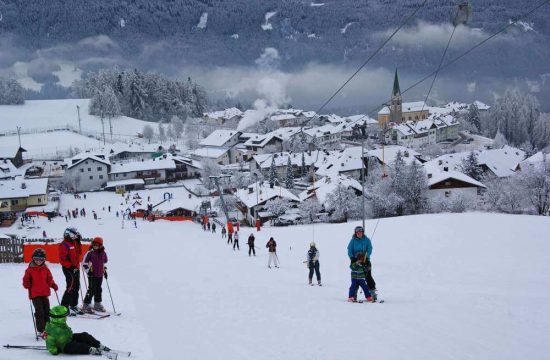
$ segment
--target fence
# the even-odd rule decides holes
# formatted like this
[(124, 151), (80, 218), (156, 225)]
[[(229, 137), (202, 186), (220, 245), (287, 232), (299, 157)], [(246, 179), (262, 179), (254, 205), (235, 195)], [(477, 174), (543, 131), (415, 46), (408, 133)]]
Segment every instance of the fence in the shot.
[[(34, 244), (43, 243), (47, 244), (60, 243), (62, 240), (62, 238), (35, 238), (31, 239), (21, 238), (11, 238), (7, 239), (0, 239), (0, 263), (20, 263), (24, 261), (24, 244)], [(92, 238), (81, 239), (83, 243), (91, 243)], [(28, 248), (35, 248), (39, 246), (34, 245)], [(49, 258), (48, 261), (52, 261)], [(84, 248), (83, 251), (84, 254)]]

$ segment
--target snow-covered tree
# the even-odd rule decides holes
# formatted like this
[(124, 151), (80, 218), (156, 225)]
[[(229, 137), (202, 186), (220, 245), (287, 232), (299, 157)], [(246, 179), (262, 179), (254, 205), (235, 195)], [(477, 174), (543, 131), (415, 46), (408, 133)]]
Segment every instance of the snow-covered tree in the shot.
[(294, 189), (294, 181), (293, 170), (290, 156), (288, 156), (286, 177), (285, 181), (285, 185), (287, 189)]
[(509, 213), (519, 213), (523, 207), (524, 199), (523, 187), (518, 180), (518, 177), (511, 177), (502, 179), (498, 178), (490, 180), (486, 180), (485, 183), (487, 187), (487, 191), (482, 195), (485, 203), (485, 208), (488, 210)]
[(146, 125), (145, 125), (142, 131), (142, 134), (144, 138), (148, 140), (148, 143), (150, 143), (154, 136), (154, 130), (152, 126), (148, 124)]
[[(105, 86), (102, 88), (97, 90), (94, 94), (90, 102), (89, 108), (88, 110), (90, 114), (95, 115), (100, 117), (103, 127), (104, 125), (104, 119), (108, 118), (109, 122), (109, 126), (111, 142), (113, 139), (112, 118), (121, 115), (121, 110), (119, 102), (114, 92), (111, 87)], [(104, 130), (102, 135), (105, 136)]]
[(159, 122), (158, 125), (158, 136), (161, 143), (163, 143), (166, 139), (166, 133), (165, 128), (162, 122)]
[(505, 136), (498, 130), (493, 140), (493, 148), (498, 149), (500, 149), (504, 147), (507, 143)]
[(410, 165), (408, 166), (406, 179), (407, 185), (405, 194), (405, 201), (404, 201), (406, 208), (408, 214), (417, 214), (429, 211), (427, 196), (428, 187), (427, 178), (424, 168), (415, 161), (412, 161)]
[(0, 105), (17, 105), (24, 104), (25, 101), (24, 90), (17, 80), (10, 78), (8, 79), (0, 77)]
[(171, 127), (172, 129), (177, 142), (181, 136), (183, 132), (184, 128), (184, 124), (182, 120), (177, 116), (173, 116), (171, 120)]
[(403, 159), (403, 153), (399, 150), (396, 155), (396, 157), (390, 170), (391, 190), (396, 196), (393, 200), (398, 200), (400, 199), (404, 202), (401, 204), (397, 204), (396, 211), (397, 215), (402, 215), (404, 211), (405, 202), (407, 197), (407, 180), (406, 165)]
[(302, 217), (302, 222), (307, 223), (311, 223), (317, 218), (317, 214), (322, 211), (322, 205), (315, 199), (310, 198), (306, 200), (299, 204), (299, 210)]
[(307, 173), (307, 168), (305, 160), (305, 154), (306, 153), (302, 152), (301, 157), (301, 177), (305, 177)]
[(481, 129), (481, 122), (480, 115), (478, 107), (474, 104), (471, 104), (468, 110), (467, 116), (466, 119), (476, 130), (475, 134), (476, 133), (479, 133)]
[(277, 177), (277, 173), (275, 163), (275, 158), (276, 157), (272, 156), (272, 160), (269, 173), (269, 183), (272, 188), (278, 181)]
[(175, 136), (173, 124), (172, 125), (171, 123), (167, 125), (166, 132), (166, 136), (170, 139), (176, 139), (176, 136)]
[(331, 219), (335, 221), (340, 221), (347, 222), (348, 219), (360, 218), (361, 214), (361, 198), (355, 195), (354, 190), (341, 184), (338, 184), (334, 191), (328, 194), (326, 200), (326, 208), (331, 214)]
[(465, 174), (476, 180), (480, 181), (483, 174), (482, 170), (479, 165), (477, 154), (472, 150), (467, 157), (462, 160), (460, 167), (460, 171)]
[(221, 172), (220, 166), (212, 159), (206, 159), (201, 162), (202, 166), (201, 175), (204, 186), (209, 189), (213, 189), (215, 185), (210, 180), (210, 176), (217, 175), (219, 175)]
[(265, 206), (265, 209), (273, 215), (273, 218), (277, 218), (282, 215), (288, 210), (292, 207), (289, 200), (284, 198), (277, 198), (267, 201), (267, 202)]
[(524, 193), (528, 202), (535, 210), (540, 215), (547, 215), (550, 210), (550, 164), (545, 160), (542, 164), (525, 170), (519, 176), (520, 184), (522, 184), (524, 189)]

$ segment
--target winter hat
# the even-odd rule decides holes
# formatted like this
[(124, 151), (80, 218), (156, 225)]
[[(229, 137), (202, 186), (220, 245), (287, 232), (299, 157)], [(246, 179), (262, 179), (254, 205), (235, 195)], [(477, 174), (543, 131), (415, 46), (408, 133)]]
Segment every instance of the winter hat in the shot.
[(101, 248), (103, 245), (103, 241), (102, 237), (96, 236), (98, 237), (95, 237), (92, 241), (92, 247), (94, 244), (98, 244)]
[(357, 260), (364, 260), (364, 254), (362, 253), (358, 253), (356, 257)]
[(355, 233), (360, 232), (364, 232), (364, 228), (361, 226), (356, 226), (354, 231)]
[(41, 248), (38, 248), (34, 250), (32, 254), (32, 258), (34, 261), (38, 260), (45, 261), (46, 255), (45, 251)]
[(316, 245), (314, 241), (313, 240), (310, 244), (310, 247), (315, 247)]
[(62, 305), (58, 305), (51, 308), (49, 314), (51, 318), (57, 319), (66, 318), (68, 315), (69, 313), (68, 308)]

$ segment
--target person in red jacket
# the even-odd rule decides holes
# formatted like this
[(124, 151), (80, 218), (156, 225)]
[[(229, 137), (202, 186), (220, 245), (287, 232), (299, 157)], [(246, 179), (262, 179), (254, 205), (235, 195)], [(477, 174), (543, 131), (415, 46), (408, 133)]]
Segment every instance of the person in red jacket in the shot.
[(71, 315), (73, 316), (84, 313), (78, 308), (78, 295), (80, 288), (80, 272), (79, 272), (81, 253), (81, 235), (75, 228), (69, 227), (64, 232), (64, 240), (59, 246), (60, 263), (66, 279), (66, 289), (62, 298), (61, 304), (69, 309)]
[(35, 310), (34, 315), (36, 319), (36, 329), (39, 336), (43, 336), (46, 324), (49, 320), (49, 312), (50, 310), (49, 297), (51, 293), (50, 288), (52, 288), (57, 291), (58, 287), (54, 280), (51, 272), (45, 263), (46, 254), (44, 250), (40, 248), (34, 250), (32, 256), (32, 260), (25, 272), (23, 279), (23, 287), (29, 291), (29, 299), (31, 299)]

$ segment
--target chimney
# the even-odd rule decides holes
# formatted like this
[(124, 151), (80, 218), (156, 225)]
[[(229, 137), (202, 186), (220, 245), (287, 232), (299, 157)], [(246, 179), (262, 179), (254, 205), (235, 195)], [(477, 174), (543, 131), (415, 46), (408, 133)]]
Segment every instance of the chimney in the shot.
[(249, 187), (248, 189), (248, 193), (251, 194), (253, 193), (253, 187)]
[(449, 168), (447, 167), (445, 167), (442, 169), (446, 172), (450, 171), (449, 170)]
[(430, 172), (428, 175), (427, 173), (428, 179), (430, 179), (432, 178), (432, 174)]
[(26, 189), (26, 184), (27, 183), (23, 182), (21, 184), (21, 189)]

